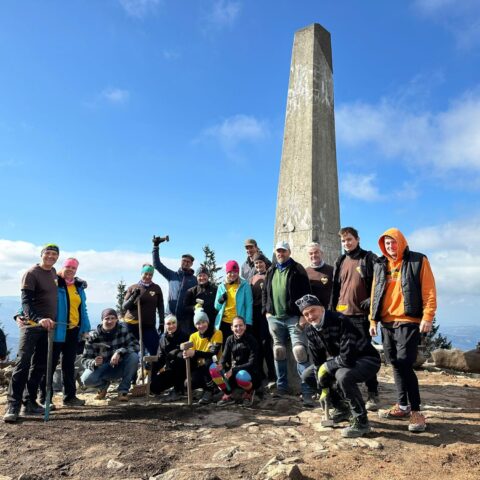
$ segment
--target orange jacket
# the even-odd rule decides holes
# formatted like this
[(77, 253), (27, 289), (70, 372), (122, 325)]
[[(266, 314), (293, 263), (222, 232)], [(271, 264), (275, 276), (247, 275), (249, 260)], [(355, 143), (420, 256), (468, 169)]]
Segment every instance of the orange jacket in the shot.
[[(407, 242), (403, 234), (397, 228), (391, 228), (381, 235), (378, 242), (380, 248), (384, 256), (377, 260), (378, 265), (385, 261), (387, 271), (386, 284), (383, 291), (381, 304), (380, 317), (382, 323), (403, 322), (409, 322), (420, 323), (421, 320), (429, 321), (433, 321), (436, 310), (436, 294), (435, 283), (433, 275), (428, 259), (423, 257), (422, 265), (419, 273), (421, 294), (423, 309), (423, 314), (422, 318), (415, 318), (405, 314), (404, 297), (401, 278), (402, 266), (404, 253), (408, 246)], [(390, 237), (396, 240), (397, 244), (397, 256), (395, 260), (388, 253), (385, 248), (385, 237)], [(372, 313), (378, 270), (374, 268), (374, 275), (372, 287), (371, 302), (370, 321), (372, 326), (376, 326), (376, 321), (372, 317)]]

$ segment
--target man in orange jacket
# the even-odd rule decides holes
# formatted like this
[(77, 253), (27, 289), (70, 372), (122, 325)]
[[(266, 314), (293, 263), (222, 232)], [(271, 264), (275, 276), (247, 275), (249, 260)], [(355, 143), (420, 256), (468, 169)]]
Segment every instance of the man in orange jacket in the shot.
[(387, 418), (410, 418), (408, 429), (413, 432), (423, 432), (426, 428), (425, 418), (420, 412), (420, 397), (418, 380), (413, 368), (417, 354), (417, 349), (420, 339), (420, 334), (430, 332), (436, 309), (436, 293), (434, 277), (427, 257), (421, 253), (410, 251), (406, 239), (398, 229), (390, 228), (380, 237), (378, 243), (383, 255), (375, 261), (370, 310), (370, 334), (375, 337), (377, 330), (377, 323), (381, 321), (383, 344), (386, 358), (392, 366), (398, 398), (398, 403), (389, 410), (379, 412), (380, 416)]

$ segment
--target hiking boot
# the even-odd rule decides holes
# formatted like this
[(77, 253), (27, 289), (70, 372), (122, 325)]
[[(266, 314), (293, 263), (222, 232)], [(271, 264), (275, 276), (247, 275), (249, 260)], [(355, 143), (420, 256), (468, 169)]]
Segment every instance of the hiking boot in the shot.
[(399, 405), (400, 404), (396, 404), (388, 410), (379, 410), (377, 415), (381, 418), (392, 419), (401, 419), (410, 417), (410, 414), (411, 410), (409, 405), (406, 410), (401, 409)]
[(331, 421), (332, 419), (334, 423), (340, 423), (346, 421), (350, 421), (351, 419), (351, 413), (349, 409), (334, 409), (332, 413), (330, 415)]
[(44, 408), (40, 406), (37, 402), (31, 401), (29, 401), (24, 405), (23, 410), (23, 414), (26, 415), (44, 415), (45, 411)]
[(250, 392), (244, 392), (242, 396), (243, 402), (242, 400), (242, 405), (246, 407), (248, 407), (252, 406), (254, 402), (255, 390), (251, 390)]
[(232, 395), (224, 393), (222, 397), (217, 403), (218, 406), (225, 406), (230, 405), (235, 403), (235, 401), (232, 397)]
[(366, 410), (371, 411), (377, 411), (379, 408), (379, 397), (378, 393), (369, 392), (367, 398), (365, 405)]
[(198, 403), (204, 405), (209, 404), (212, 402), (213, 396), (213, 392), (209, 390), (205, 390), (203, 393), (203, 394)]
[(77, 397), (73, 397), (73, 398), (63, 400), (63, 405), (69, 407), (84, 406), (86, 402), (86, 401)]
[(410, 417), (409, 425), (408, 426), (408, 430), (411, 432), (424, 432), (426, 429), (426, 424), (425, 417), (421, 412), (417, 411), (412, 411)]
[(98, 390), (98, 391), (95, 397), (96, 400), (104, 400), (106, 398), (107, 394), (107, 389), (101, 389), (103, 390)]
[(344, 438), (355, 438), (363, 436), (371, 432), (371, 428), (369, 424), (368, 419), (366, 416), (364, 418), (358, 417), (352, 418), (350, 426), (349, 426), (341, 430), (341, 436)]
[(302, 395), (302, 403), (305, 408), (316, 408), (318, 405), (317, 401), (316, 403), (312, 395)]
[[(51, 402), (50, 404), (49, 411), (51, 412), (56, 410), (56, 408), (55, 404)], [(39, 403), (41, 407), (45, 409), (45, 401), (41, 401), (43, 400), (41, 398)]]
[(117, 396), (117, 400), (121, 402), (128, 402), (129, 400), (128, 393), (126, 392), (119, 392)]
[(174, 390), (170, 390), (168, 394), (164, 397), (163, 397), (161, 401), (164, 403), (175, 402), (180, 400), (181, 399), (181, 395), (177, 392)]
[(277, 389), (272, 395), (273, 398), (282, 398), (289, 395), (289, 391), (285, 389)]
[(6, 423), (15, 423), (18, 419), (20, 408), (18, 405), (9, 404), (7, 408), (3, 417), (3, 421)]

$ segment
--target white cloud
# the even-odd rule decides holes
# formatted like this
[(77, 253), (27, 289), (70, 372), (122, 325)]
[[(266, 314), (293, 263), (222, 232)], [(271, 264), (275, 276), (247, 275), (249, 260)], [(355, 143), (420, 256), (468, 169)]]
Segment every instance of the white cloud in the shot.
[(212, 26), (218, 28), (230, 27), (233, 25), (239, 14), (241, 9), (241, 4), (239, 1), (225, 0), (214, 0), (212, 3), (212, 7), (206, 18), (207, 22)]
[(206, 129), (202, 132), (202, 136), (216, 139), (226, 151), (232, 153), (239, 143), (244, 142), (254, 142), (264, 139), (268, 134), (268, 129), (266, 123), (257, 119), (253, 116), (243, 115), (239, 114), (228, 118), (222, 122)]
[(117, 88), (108, 88), (103, 90), (101, 94), (101, 98), (102, 98), (110, 103), (115, 104), (124, 104), (129, 101), (130, 94), (128, 90)]
[(161, 0), (119, 0), (119, 2), (129, 16), (137, 18), (143, 18), (149, 14), (156, 12), (161, 3)]
[(464, 48), (470, 48), (480, 44), (480, 2), (477, 0), (415, 0), (413, 4), (417, 12), (424, 17), (432, 20), (440, 24), (453, 34), (459, 47)]
[(382, 197), (377, 187), (374, 183), (376, 178), (376, 174), (369, 174), (365, 175), (359, 174), (347, 173), (341, 178), (340, 187), (342, 193), (354, 199), (369, 201), (376, 201), (381, 199)]
[(475, 299), (479, 300), (478, 292), (480, 291), (480, 251), (478, 247), (478, 238), (480, 238), (480, 218), (464, 220), (459, 220), (440, 225), (427, 227), (416, 231), (409, 235), (408, 239), (411, 250), (420, 251), (427, 254), (432, 265), (441, 300), (449, 304), (462, 304)]
[[(103, 251), (88, 250), (84, 251), (61, 251), (61, 255), (56, 265), (57, 271), (61, 266), (63, 259), (73, 256), (80, 261), (78, 276), (88, 281), (87, 294), (89, 301), (116, 304), (116, 287), (121, 278), (129, 285), (139, 280), (141, 265), (146, 262), (151, 263), (151, 254), (121, 250)], [(0, 296), (20, 296), (20, 281), (25, 271), (39, 261), (41, 246), (37, 246), (29, 242), (0, 239)], [(162, 288), (165, 299), (169, 293), (167, 283), (160, 274), (156, 273), (154, 279)], [(180, 263), (179, 259), (166, 258), (162, 257), (162, 262), (174, 270), (178, 269)]]
[[(369, 202), (378, 202), (386, 199), (387, 195), (381, 192), (377, 184), (377, 176), (375, 173), (363, 174), (348, 172), (340, 177), (340, 189), (343, 195), (358, 200)], [(388, 197), (403, 200), (411, 200), (417, 198), (418, 194), (418, 189), (414, 183), (405, 181), (402, 185), (398, 185), (394, 192), (388, 192)]]
[(416, 166), (435, 167), (439, 174), (455, 171), (472, 172), (478, 174), (480, 170), (480, 96), (478, 92), (466, 94), (452, 103), (445, 111), (437, 113), (426, 110), (418, 111), (408, 106), (396, 103), (392, 99), (385, 98), (375, 105), (362, 102), (341, 105), (336, 112), (336, 129), (339, 142), (348, 147), (356, 148), (364, 146), (372, 146), (378, 149), (385, 157), (397, 160), (399, 157)]

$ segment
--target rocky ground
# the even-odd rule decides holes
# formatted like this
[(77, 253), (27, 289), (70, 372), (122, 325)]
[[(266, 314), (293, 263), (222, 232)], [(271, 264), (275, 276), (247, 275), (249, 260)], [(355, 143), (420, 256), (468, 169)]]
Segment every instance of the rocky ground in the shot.
[[(133, 399), (127, 404), (119, 404), (113, 401), (95, 401), (92, 394), (79, 394), (88, 401), (85, 407), (72, 409), (60, 407), (61, 399), (57, 394), (54, 401), (59, 407), (46, 425), (41, 418), (25, 417), (16, 425), (0, 424), (0, 480), (13, 479), (32, 480), (65, 478), (94, 480), (99, 479), (211, 480), (218, 479), (348, 479), (480, 479), (480, 379), (438, 372), (421, 371), (419, 375), (429, 428), (424, 434), (408, 433), (406, 422), (381, 419), (375, 414), (370, 415), (374, 431), (366, 438), (358, 440), (341, 439), (340, 428), (329, 429), (320, 426), (321, 409), (303, 410), (297, 398), (275, 400), (269, 397), (251, 408), (206, 406), (189, 407), (183, 404), (162, 404), (156, 399)], [(394, 402), (393, 381), (390, 368), (383, 368), (380, 376), (382, 401), (387, 405)], [(0, 403), (5, 404), (5, 391), (0, 394)]]

